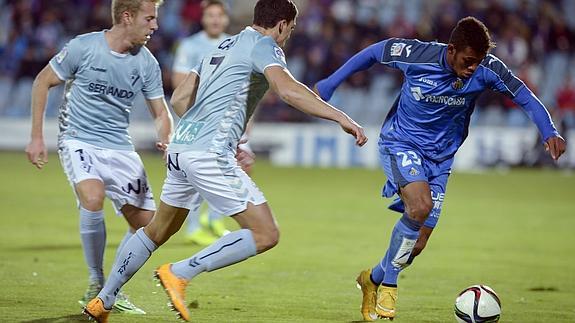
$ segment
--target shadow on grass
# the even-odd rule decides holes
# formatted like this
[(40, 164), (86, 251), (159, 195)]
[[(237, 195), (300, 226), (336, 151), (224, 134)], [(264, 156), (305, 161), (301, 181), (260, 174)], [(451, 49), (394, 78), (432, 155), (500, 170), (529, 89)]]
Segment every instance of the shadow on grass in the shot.
[(80, 314), (72, 314), (74, 315), (69, 315), (57, 317), (49, 318), (44, 318), (36, 319), (32, 320), (20, 321), (20, 323), (47, 323), (80, 322), (86, 322), (88, 321), (86, 317), (84, 315)]

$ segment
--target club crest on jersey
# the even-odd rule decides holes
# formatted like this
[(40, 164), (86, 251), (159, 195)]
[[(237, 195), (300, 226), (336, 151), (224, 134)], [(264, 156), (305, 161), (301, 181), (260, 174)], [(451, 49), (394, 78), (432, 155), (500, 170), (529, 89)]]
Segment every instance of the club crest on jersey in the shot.
[(419, 171), (416, 169), (412, 167), (409, 171), (409, 175), (414, 176), (415, 176), (419, 175)]
[(463, 81), (459, 78), (457, 78), (451, 85), (454, 90), (458, 90), (462, 89), (464, 85)]
[(280, 47), (279, 47), (275, 46), (274, 48), (274, 52), (277, 59), (281, 60), (285, 65), (286, 63), (285, 55), (283, 51)]
[(59, 64), (61, 64), (64, 59), (67, 55), (68, 54), (67, 47), (64, 47), (56, 56), (56, 62)]
[(406, 53), (407, 53), (406, 57), (409, 57), (411, 52), (411, 45), (408, 46), (406, 43), (393, 43), (390, 49), (390, 55), (393, 56), (401, 56), (403, 52), (404, 49), (406, 49)]

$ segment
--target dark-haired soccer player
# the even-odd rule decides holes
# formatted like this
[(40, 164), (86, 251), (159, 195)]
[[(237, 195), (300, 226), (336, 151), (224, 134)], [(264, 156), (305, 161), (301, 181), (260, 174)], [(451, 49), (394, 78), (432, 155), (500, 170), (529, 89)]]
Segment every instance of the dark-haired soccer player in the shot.
[(545, 146), (553, 159), (557, 160), (565, 150), (565, 142), (556, 129), (546, 109), (530, 90), (496, 57), (488, 52), (494, 45), (484, 24), (472, 16), (460, 20), (453, 30), (448, 44), (396, 38), (381, 41), (363, 50), (354, 56), (333, 74), (317, 84), (316, 89), (324, 100), (328, 100), (341, 82), (354, 73), (368, 68), (377, 62), (402, 71), (404, 76), (401, 92), (383, 124), (378, 145), (381, 163), (387, 178), (383, 191), (383, 197), (399, 196), (389, 208), (403, 214), (393, 229), (389, 246), (382, 261), (371, 269), (362, 271), (356, 280), (363, 292), (362, 313), (364, 319), (370, 321), (379, 317), (392, 319), (396, 316), (395, 306), (397, 298), (397, 280), (399, 272), (412, 263), (413, 259), (423, 250), (438, 220), (454, 155), (467, 136), (470, 117), (479, 94), (488, 88), (506, 94), (522, 107), (539, 129)]
[(185, 289), (189, 281), (203, 272), (210, 272), (239, 262), (273, 247), (278, 243), (279, 229), (263, 194), (237, 163), (235, 156), (237, 146), (246, 124), (269, 85), (282, 99), (295, 108), (312, 115), (337, 122), (344, 130), (356, 138), (356, 144), (361, 146), (367, 141), (362, 128), (342, 112), (323, 101), (308, 88), (294, 79), (287, 69), (283, 49), (296, 24), (297, 8), (291, 0), (259, 0), (255, 6), (253, 25), (226, 39), (212, 52), (203, 58), (201, 65), (194, 69), (174, 92), (172, 102), (175, 111), (181, 118), (168, 149), (168, 165), (167, 176), (162, 191), (160, 206), (150, 224), (136, 232), (123, 248), (103, 289), (85, 308), (85, 313), (100, 322), (106, 322), (117, 291), (147, 260), (153, 251), (168, 240), (182, 225), (190, 209), (197, 207), (201, 196), (215, 210), (236, 220), (242, 229), (229, 233), (196, 254), (179, 262), (160, 266), (155, 273), (167, 293), (174, 308), (183, 320), (189, 320), (190, 314), (185, 301)]

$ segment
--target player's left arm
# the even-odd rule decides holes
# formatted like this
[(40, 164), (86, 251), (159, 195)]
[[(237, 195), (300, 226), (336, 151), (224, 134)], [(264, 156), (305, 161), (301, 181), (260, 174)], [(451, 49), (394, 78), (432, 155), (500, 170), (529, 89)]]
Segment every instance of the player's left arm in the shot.
[(194, 70), (189, 73), (184, 80), (174, 91), (171, 98), (170, 102), (176, 115), (181, 117), (194, 105), (199, 84), (200, 78), (199, 74)]
[(494, 90), (504, 93), (512, 98), (512, 100), (522, 108), (536, 125), (540, 133), (546, 149), (555, 161), (565, 152), (566, 147), (565, 140), (561, 137), (554, 124), (546, 108), (527, 86), (508, 69), (506, 65), (493, 55), (489, 54), (481, 64), (486, 70), (485, 78), (490, 87)]
[(154, 120), (155, 125), (158, 137), (158, 142), (156, 142), (156, 148), (161, 151), (165, 151), (170, 140), (173, 130), (173, 120), (171, 115), (168, 109), (167, 103), (163, 97), (159, 98), (146, 100), (151, 114)]

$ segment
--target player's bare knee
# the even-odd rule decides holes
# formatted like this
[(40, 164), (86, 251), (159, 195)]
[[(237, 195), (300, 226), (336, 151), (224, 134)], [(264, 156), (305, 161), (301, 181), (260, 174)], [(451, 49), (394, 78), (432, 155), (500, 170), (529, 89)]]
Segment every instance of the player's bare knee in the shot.
[(83, 208), (89, 211), (94, 212), (99, 211), (103, 209), (104, 197), (95, 195), (96, 196), (92, 196), (84, 197), (80, 203)]
[(278, 244), (279, 240), (279, 231), (276, 226), (274, 229), (266, 230), (262, 232), (253, 232), (254, 239), (256, 243), (257, 252), (262, 253), (272, 248)]
[(410, 218), (422, 223), (426, 220), (433, 207), (433, 203), (432, 203), (431, 199), (427, 200), (423, 199), (408, 206), (406, 210)]

